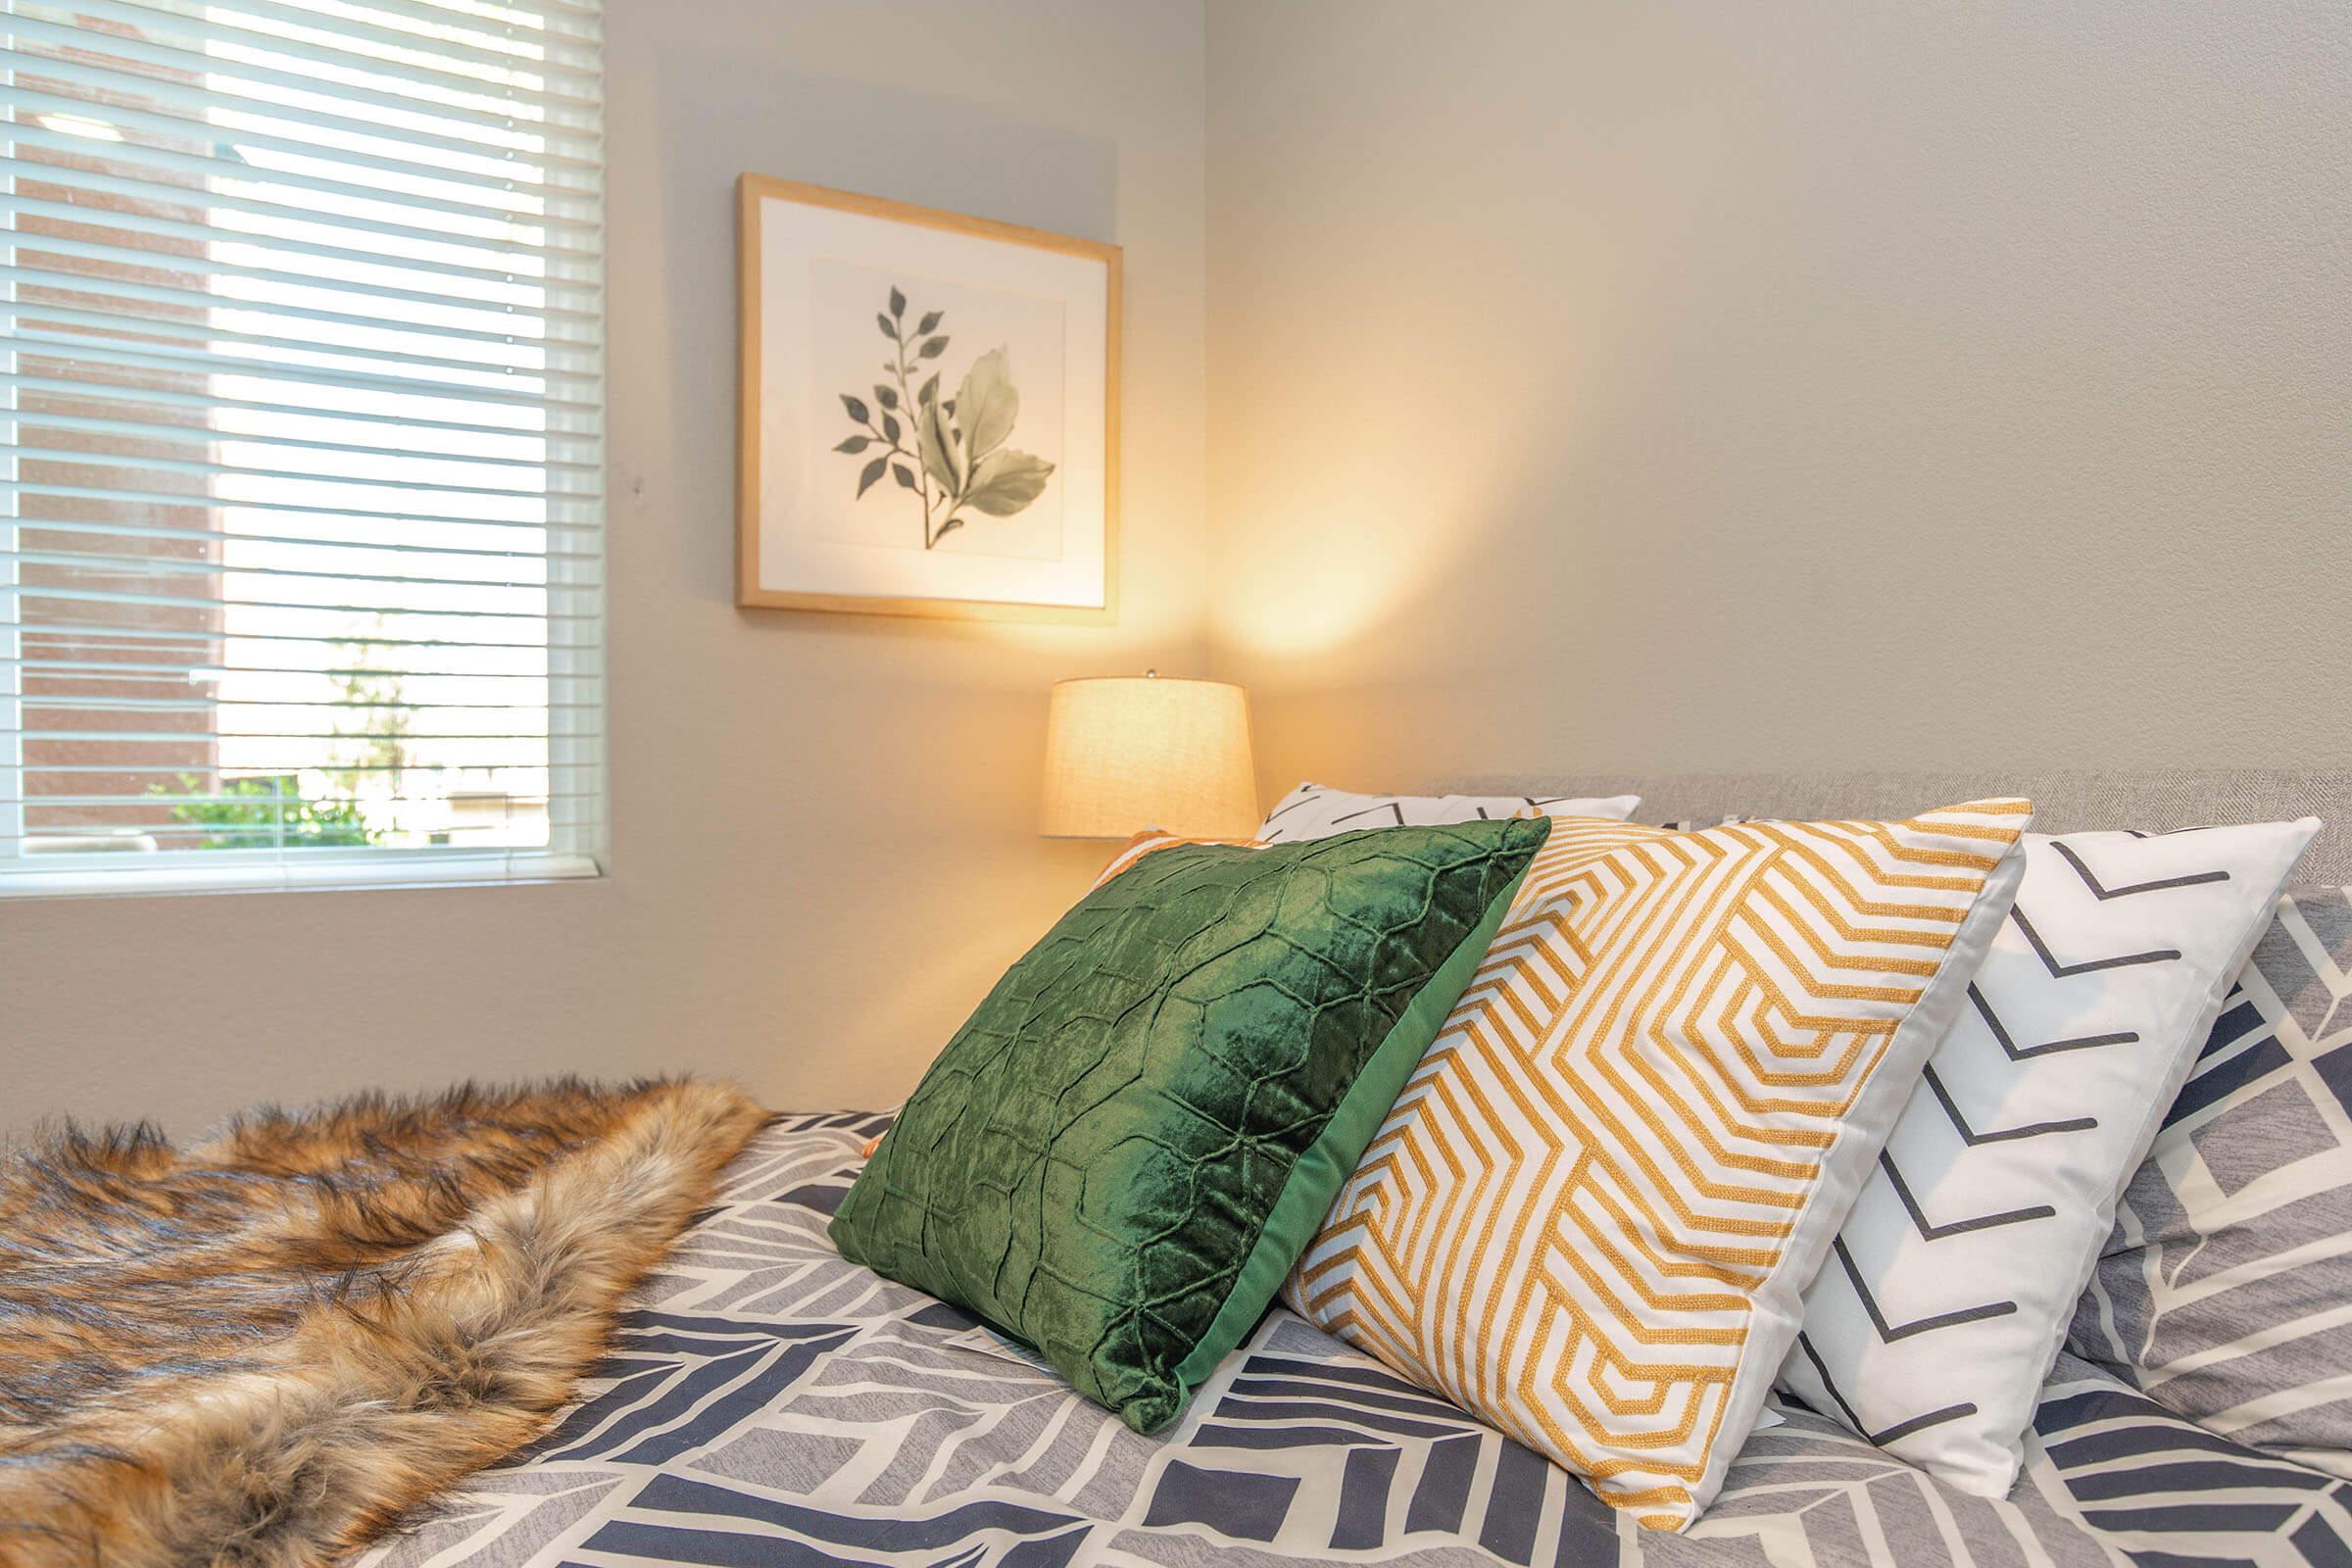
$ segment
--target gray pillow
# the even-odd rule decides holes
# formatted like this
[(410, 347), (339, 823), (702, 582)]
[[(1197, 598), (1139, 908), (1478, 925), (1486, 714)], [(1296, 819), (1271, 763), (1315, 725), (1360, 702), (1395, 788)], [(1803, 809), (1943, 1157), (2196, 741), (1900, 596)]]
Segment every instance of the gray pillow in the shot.
[(2291, 888), (2224, 1007), (2193, 1073), (2119, 1205), (2117, 1226), (2071, 1327), (2069, 1348), (2114, 1366), (2155, 1400), (2216, 1432), (2344, 1477), (2352, 1474), (2352, 889)]

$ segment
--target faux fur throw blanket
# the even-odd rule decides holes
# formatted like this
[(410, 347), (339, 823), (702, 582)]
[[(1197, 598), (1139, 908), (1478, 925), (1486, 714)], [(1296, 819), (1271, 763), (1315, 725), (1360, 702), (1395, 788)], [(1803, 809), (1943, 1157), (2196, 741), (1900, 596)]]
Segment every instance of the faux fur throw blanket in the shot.
[(306, 1568), (349, 1555), (439, 1490), (537, 1436), (600, 1355), (617, 1304), (711, 1196), (718, 1172), (765, 1120), (762, 1110), (732, 1088), (665, 1081), (608, 1090), (572, 1083), (407, 1102), (366, 1097), (315, 1114), (252, 1113), (204, 1146), (174, 1152), (152, 1128), (59, 1136), (0, 1163), (0, 1568)]

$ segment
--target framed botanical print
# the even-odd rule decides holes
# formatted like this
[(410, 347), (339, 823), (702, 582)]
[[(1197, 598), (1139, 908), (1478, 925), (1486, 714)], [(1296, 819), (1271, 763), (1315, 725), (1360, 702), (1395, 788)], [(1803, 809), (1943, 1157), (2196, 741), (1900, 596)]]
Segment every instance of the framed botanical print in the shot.
[(1115, 618), (1120, 251), (1118, 247), (876, 198), (749, 174), (739, 180), (742, 355), (737, 602), (745, 606), (958, 617), (1105, 622)]

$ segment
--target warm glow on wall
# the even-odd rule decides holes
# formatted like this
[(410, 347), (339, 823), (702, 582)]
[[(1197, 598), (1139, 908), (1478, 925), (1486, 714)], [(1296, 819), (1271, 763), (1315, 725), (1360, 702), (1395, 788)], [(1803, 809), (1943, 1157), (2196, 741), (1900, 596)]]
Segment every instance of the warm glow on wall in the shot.
[(1198, 837), (1244, 837), (1255, 830), (1258, 812), (1245, 692), (1241, 687), (1214, 681), (1159, 678), (1154, 671), (1143, 677), (1079, 679), (1057, 682), (1052, 691), (1041, 833), (1047, 836), (1123, 838), (1149, 827)]

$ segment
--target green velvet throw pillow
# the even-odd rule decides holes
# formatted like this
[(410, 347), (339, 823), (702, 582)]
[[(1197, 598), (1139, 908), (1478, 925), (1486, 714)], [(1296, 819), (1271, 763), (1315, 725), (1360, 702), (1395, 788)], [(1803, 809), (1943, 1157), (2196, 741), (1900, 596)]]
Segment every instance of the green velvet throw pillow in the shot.
[(1473, 975), (1550, 822), (1536, 818), (1367, 831), (1267, 849), (1194, 843), (1152, 852), (1089, 894), (1005, 974), (934, 1063), (840, 1206), (830, 1232), (845, 1256), (966, 1309), (1037, 1349), (1080, 1391), (1145, 1433), (1175, 1419), (1197, 1384), (1252, 1330)]

